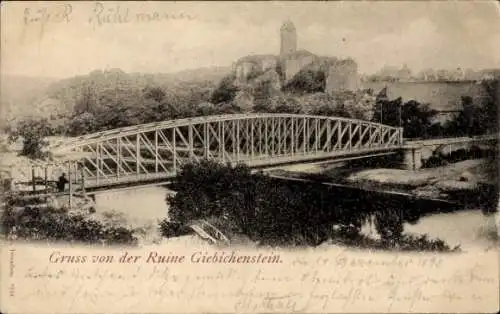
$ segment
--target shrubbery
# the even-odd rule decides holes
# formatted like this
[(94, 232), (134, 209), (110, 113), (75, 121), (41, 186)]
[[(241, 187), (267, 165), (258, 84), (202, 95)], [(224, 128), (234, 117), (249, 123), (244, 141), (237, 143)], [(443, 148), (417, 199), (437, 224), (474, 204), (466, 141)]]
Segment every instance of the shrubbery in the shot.
[(175, 237), (185, 235), (191, 232), (191, 230), (184, 224), (176, 222), (171, 222), (166, 220), (162, 220), (159, 227), (161, 235), (165, 237)]
[(20, 155), (33, 159), (43, 159), (49, 156), (49, 153), (44, 150), (49, 144), (45, 138), (48, 136), (54, 135), (54, 131), (47, 119), (29, 119), (20, 122), (15, 128), (9, 130), (9, 142), (15, 142), (18, 138), (22, 138), (23, 142), (23, 146), (21, 150)]
[[(336, 236), (345, 239), (359, 239), (362, 226), (371, 215), (375, 215), (376, 228), (381, 237), (379, 245), (387, 247), (405, 247), (414, 245), (411, 237), (403, 235), (403, 223), (402, 214), (389, 204), (373, 204), (358, 208), (350, 202), (348, 194), (339, 199), (335, 192), (319, 185), (285, 182), (260, 174), (252, 174), (247, 166), (239, 165), (235, 168), (203, 159), (202, 161), (185, 165), (175, 180), (172, 187), (177, 193), (167, 198), (170, 220), (161, 221), (160, 228), (164, 236), (176, 236), (188, 231), (184, 226), (197, 219), (214, 219), (220, 222), (230, 221), (232, 232), (240, 233), (261, 244), (280, 245), (318, 245), (331, 237), (333, 224), (339, 226)], [(446, 250), (438, 241), (434, 248)], [(421, 246), (427, 245), (431, 247), (433, 242), (427, 242)]]
[(2, 232), (11, 237), (28, 239), (33, 240), (58, 240), (82, 242), (86, 243), (117, 244), (135, 244), (138, 240), (133, 236), (133, 231), (121, 226), (115, 226), (98, 221), (88, 217), (82, 213), (70, 213), (64, 208), (58, 209), (41, 205), (27, 205), (20, 207), (16, 206), (19, 201), (12, 199), (7, 201), (5, 209), (2, 215)]
[(339, 228), (331, 233), (331, 237), (334, 243), (371, 249), (406, 251), (421, 251), (448, 252), (452, 251), (455, 252), (460, 251), (460, 247), (458, 246), (451, 248), (441, 239), (430, 239), (426, 234), (422, 235), (410, 235), (402, 234), (400, 238), (396, 241), (386, 241), (372, 238), (359, 233), (353, 233), (346, 235), (343, 230)]

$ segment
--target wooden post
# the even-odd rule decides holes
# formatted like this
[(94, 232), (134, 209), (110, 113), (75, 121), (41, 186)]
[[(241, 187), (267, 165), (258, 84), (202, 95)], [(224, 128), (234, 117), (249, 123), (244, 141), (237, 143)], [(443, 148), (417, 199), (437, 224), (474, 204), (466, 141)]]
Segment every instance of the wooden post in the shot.
[(399, 111), (398, 109), (399, 119), (399, 126), (401, 129), (402, 125), (402, 105), (401, 103), (398, 107)]
[(31, 170), (32, 174), (32, 185), (33, 191), (36, 191), (35, 173), (35, 169), (33, 165), (31, 168), (32, 172)]
[(45, 166), (44, 169), (44, 180), (45, 188), (45, 192), (47, 192), (48, 188), (48, 166)]

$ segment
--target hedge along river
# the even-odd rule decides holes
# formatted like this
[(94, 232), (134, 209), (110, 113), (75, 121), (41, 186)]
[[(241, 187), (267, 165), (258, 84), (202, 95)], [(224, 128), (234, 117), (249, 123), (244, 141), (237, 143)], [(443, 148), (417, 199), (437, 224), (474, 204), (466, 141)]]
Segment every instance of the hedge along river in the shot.
[[(438, 238), (444, 241), (451, 247), (458, 245), (465, 251), (476, 250), (481, 250), (494, 246), (496, 241), (490, 234), (496, 232), (495, 215), (484, 215), (482, 210), (478, 208), (466, 210), (453, 205), (424, 200), (413, 200), (404, 196), (384, 195), (376, 192), (362, 191), (348, 187), (326, 186), (319, 183), (311, 183), (286, 181), (292, 189), (302, 189), (306, 188), (308, 192), (305, 197), (310, 197), (316, 204), (318, 212), (310, 214), (341, 212), (346, 216), (355, 215), (361, 212), (372, 212), (394, 209), (399, 211), (404, 221), (404, 232), (418, 235), (427, 234), (429, 238)], [(163, 186), (149, 187), (104, 192), (96, 195), (96, 210), (101, 211), (114, 210), (124, 214), (132, 225), (138, 226), (145, 225), (156, 228), (158, 221), (168, 216), (168, 205), (165, 200), (167, 193), (175, 193)], [(374, 235), (377, 233), (372, 223), (366, 223), (362, 229), (362, 233)], [(283, 180), (279, 180), (278, 184), (283, 184)]]

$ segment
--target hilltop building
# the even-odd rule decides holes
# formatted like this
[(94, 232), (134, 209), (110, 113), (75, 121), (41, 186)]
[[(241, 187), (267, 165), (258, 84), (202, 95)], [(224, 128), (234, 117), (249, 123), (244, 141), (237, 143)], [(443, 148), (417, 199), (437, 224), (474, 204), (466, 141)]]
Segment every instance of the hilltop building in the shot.
[(280, 27), (280, 53), (278, 56), (274, 55), (252, 55), (241, 58), (235, 63), (234, 68), (237, 82), (243, 83), (260, 76), (267, 72), (271, 72), (269, 75), (278, 79), (273, 83), (278, 87), (284, 86), (293, 79), (296, 74), (303, 70), (320, 70), (325, 72), (325, 92), (330, 92), (342, 90), (356, 91), (359, 87), (359, 81), (358, 70), (356, 62), (349, 58), (344, 60), (333, 57), (320, 57), (306, 50), (301, 50), (297, 49), (297, 29), (291, 21), (287, 21)]

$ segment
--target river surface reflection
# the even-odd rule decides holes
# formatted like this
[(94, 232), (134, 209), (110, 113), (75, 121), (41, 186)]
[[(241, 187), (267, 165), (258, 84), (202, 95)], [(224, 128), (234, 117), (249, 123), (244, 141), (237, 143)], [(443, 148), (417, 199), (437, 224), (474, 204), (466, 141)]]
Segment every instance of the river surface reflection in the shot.
[[(499, 215), (484, 216), (480, 210), (464, 210), (456, 212), (435, 214), (422, 217), (414, 224), (405, 223), (405, 232), (415, 234), (426, 234), (431, 238), (440, 238), (452, 247), (459, 244), (464, 251), (489, 248), (495, 245), (495, 240), (490, 234), (496, 232), (495, 218)], [(105, 192), (96, 195), (97, 211), (104, 211), (115, 210), (124, 214), (131, 223), (138, 226), (142, 225), (155, 226), (159, 220), (168, 217), (168, 206), (165, 201), (166, 195), (173, 192), (165, 188), (157, 186), (118, 191)], [(367, 233), (375, 234), (374, 228), (369, 225), (363, 228)]]
[(154, 186), (152, 187), (136, 188), (132, 189), (111, 191), (96, 194), (95, 198), (98, 211), (106, 211), (115, 210), (125, 215), (129, 220), (135, 224), (146, 224), (164, 219), (168, 216), (168, 206), (165, 200), (168, 193), (173, 193), (169, 190), (160, 186)]

